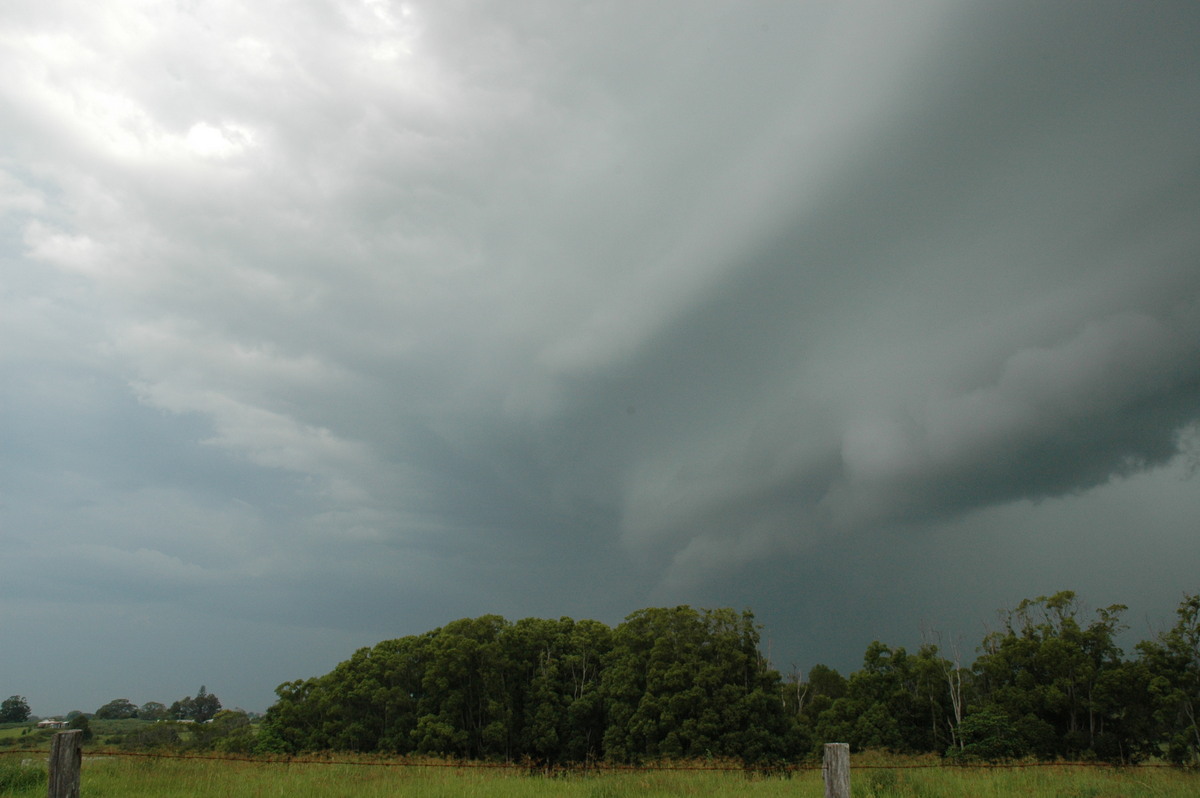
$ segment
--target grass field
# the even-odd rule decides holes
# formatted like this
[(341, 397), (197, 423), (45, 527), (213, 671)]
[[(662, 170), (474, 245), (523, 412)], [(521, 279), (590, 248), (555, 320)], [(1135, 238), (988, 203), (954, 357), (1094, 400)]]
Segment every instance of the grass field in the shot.
[(31, 728), (29, 724), (23, 723), (21, 724), (0, 724), (0, 739), (15, 738), (28, 734)]
[[(787, 796), (823, 796), (820, 770), (799, 771), (788, 777), (747, 775), (739, 771), (623, 771), (549, 777), (505, 769), (419, 766), (402, 767), (88, 755), (83, 765), (82, 794), (83, 798), (165, 798), (220, 795), (235, 798), (290, 796), (297, 798), (412, 796), (423, 798), (448, 798), (455, 796), (610, 798), (680, 796), (773, 798)], [(851, 770), (854, 798), (933, 798), (953, 796), (1059, 798), (1191, 798), (1200, 794), (1200, 773), (1164, 768), (1087, 768), (1064, 766), (989, 769), (925, 768), (873, 768), (868, 765), (885, 761), (864, 756), (866, 763)], [(13, 792), (0, 791), (5, 796), (43, 796), (44, 781)], [(0, 756), (0, 770), (18, 765), (20, 757)], [(892, 760), (890, 764), (928, 764), (927, 760)], [(28, 765), (45, 768), (40, 758)]]

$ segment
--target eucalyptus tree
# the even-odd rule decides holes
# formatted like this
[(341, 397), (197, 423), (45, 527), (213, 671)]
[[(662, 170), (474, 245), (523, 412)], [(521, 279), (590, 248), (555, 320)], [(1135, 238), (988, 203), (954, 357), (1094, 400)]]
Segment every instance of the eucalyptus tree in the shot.
[(1115, 674), (1125, 673), (1125, 663), (1114, 639), (1125, 627), (1119, 618), (1126, 608), (1120, 604), (1096, 611), (1096, 618), (1085, 626), (1080, 622), (1081, 609), (1074, 593), (1066, 591), (1021, 602), (1016, 608), (1002, 615), (1003, 629), (986, 636), (974, 669), (979, 688), (976, 707), (994, 707), (1019, 724), (1029, 752), (1041, 757), (1076, 756), (1103, 748), (1110, 720), (1121, 712), (1112, 686)]
[(603, 677), (609, 720), (604, 739), (606, 757), (617, 760), (713, 756), (731, 756), (754, 760), (782, 757), (789, 753), (792, 726), (779, 696), (780, 678), (758, 651), (759, 635), (751, 612), (739, 614), (730, 609), (698, 611), (687, 606), (645, 609), (628, 616), (614, 631), (613, 644)]
[(848, 741), (853, 750), (884, 749), (901, 752), (924, 752), (943, 751), (952, 741), (952, 697), (945, 678), (946, 665), (932, 645), (923, 646), (916, 655), (911, 655), (902, 647), (892, 648), (875, 640), (867, 647), (862, 668), (849, 676), (843, 695), (831, 702), (817, 718), (816, 731), (817, 742), (835, 739)]
[(1200, 764), (1200, 594), (1186, 595), (1177, 609), (1177, 620), (1174, 626), (1151, 641), (1140, 644), (1139, 648), (1149, 681), (1149, 687), (1160, 738), (1170, 759), (1181, 763)]

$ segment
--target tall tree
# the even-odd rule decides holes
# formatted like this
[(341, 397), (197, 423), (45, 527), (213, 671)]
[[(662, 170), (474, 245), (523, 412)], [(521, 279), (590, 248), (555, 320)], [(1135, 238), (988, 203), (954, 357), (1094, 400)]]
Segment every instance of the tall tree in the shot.
[(190, 720), (200, 723), (210, 720), (221, 708), (221, 702), (216, 695), (207, 692), (206, 688), (203, 684), (195, 697), (188, 696), (173, 703), (167, 712), (171, 717), (180, 720)]
[(1042, 757), (1094, 755), (1109, 719), (1119, 708), (1113, 705), (1114, 693), (1104, 687), (1122, 667), (1122, 653), (1115, 643), (1115, 637), (1124, 627), (1119, 618), (1125, 607), (1119, 604), (1097, 611), (1097, 618), (1085, 627), (1080, 624), (1080, 608), (1074, 592), (1065, 591), (1024, 601), (1003, 616), (1004, 630), (987, 635), (975, 667), (983, 704), (995, 707), (1019, 724), (1030, 752)]
[(686, 606), (642, 610), (628, 617), (615, 631), (613, 648), (606, 665), (603, 681), (608, 704), (609, 724), (603, 740), (607, 757), (620, 760), (654, 757), (736, 756), (753, 760), (784, 756), (788, 752), (790, 724), (779, 696), (779, 678), (758, 652), (759, 635), (751, 613), (725, 609), (698, 611)]
[(854, 750), (874, 748), (905, 752), (939, 750), (948, 736), (944, 726), (948, 700), (941, 679), (941, 665), (937, 661), (935, 649), (926, 646), (914, 657), (901, 647), (893, 649), (875, 640), (867, 647), (862, 668), (850, 676), (844, 696), (836, 700), (818, 717), (817, 736), (819, 740), (841, 739), (849, 742)]
[(923, 630), (922, 635), (924, 642), (921, 653), (927, 654), (945, 683), (945, 696), (949, 702), (949, 713), (945, 718), (945, 723), (950, 739), (951, 745), (961, 751), (965, 743), (958, 731), (966, 712), (968, 689), (970, 685), (970, 670), (963, 667), (959, 640), (951, 638), (950, 648), (951, 660), (939, 655), (942, 637), (940, 632)]
[(500, 633), (507, 623), (501, 616), (489, 615), (474, 619), (463, 619), (453, 622), (435, 633), (428, 644), (428, 663), (424, 669), (414, 737), (419, 751), (450, 754), (474, 758), (508, 755), (508, 725), (512, 719), (512, 707), (504, 686), (503, 655)]
[(1159, 635), (1158, 640), (1141, 643), (1139, 647), (1149, 678), (1149, 686), (1161, 735), (1167, 744), (1168, 755), (1174, 762), (1200, 764), (1200, 594), (1186, 596), (1177, 609), (1177, 621), (1171, 629)]
[(216, 695), (206, 691), (206, 687), (202, 684), (193, 702), (193, 716), (196, 722), (205, 722), (212, 719), (221, 709), (221, 703), (219, 699)]

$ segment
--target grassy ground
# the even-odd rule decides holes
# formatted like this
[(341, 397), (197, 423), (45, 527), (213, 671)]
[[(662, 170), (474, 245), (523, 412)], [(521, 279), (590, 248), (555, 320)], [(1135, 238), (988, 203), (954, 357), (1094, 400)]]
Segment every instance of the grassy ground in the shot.
[(852, 772), (852, 788), (855, 796), (901, 797), (970, 796), (977, 798), (1008, 798), (1013, 795), (1052, 798), (1148, 798), (1158, 796), (1183, 798), (1200, 794), (1200, 775), (1168, 769), (1131, 768), (1127, 769), (1052, 767), (986, 770), (976, 769), (953, 769)]
[[(135, 719), (99, 720), (91, 719), (89, 725), (94, 739), (88, 744), (93, 747), (119, 747), (126, 737), (155, 726), (155, 722)], [(26, 749), (49, 750), (51, 738), (60, 730), (52, 729), (38, 729), (34, 723), (26, 722), (19, 724), (0, 724), (0, 752), (11, 747)], [(187, 726), (176, 726), (184, 738), (188, 735)]]
[[(419, 798), (448, 798), (452, 796), (606, 798), (680, 796), (774, 798), (823, 795), (820, 770), (801, 771), (789, 777), (748, 776), (742, 772), (684, 771), (629, 771), (547, 777), (514, 770), (446, 767), (389, 767), (336, 764), (226, 761), (85, 755), (82, 782), (82, 798), (165, 798), (218, 795), (242, 798), (285, 796), (300, 798), (411, 796)], [(1061, 798), (1189, 798), (1200, 795), (1200, 773), (1163, 768), (1086, 768), (1066, 766), (988, 769), (870, 767), (885, 761), (867, 757), (851, 771), (854, 798), (937, 798), (950, 796)], [(45, 781), (10, 792), (0, 789), (0, 795), (43, 796)], [(19, 765), (20, 756), (0, 756), (0, 769)], [(927, 765), (929, 760), (890, 760), (890, 764)], [(38, 757), (25, 766), (45, 768)]]
[[(176, 798), (217, 795), (239, 798), (286, 796), (298, 798), (413, 796), (420, 798), (448, 798), (452, 796), (490, 796), (496, 798), (536, 798), (542, 796), (578, 796), (582, 798), (623, 798), (627, 796), (702, 796), (720, 798), (749, 795), (765, 797), (821, 794), (820, 773), (809, 772), (792, 779), (770, 778), (748, 778), (741, 773), (661, 771), (624, 772), (554, 777), (531, 776), (520, 770), (442, 767), (397, 767), (141, 758), (135, 757), (84, 758), (81, 793), (84, 798)], [(44, 781), (41, 786), (14, 796), (45, 795)], [(808, 789), (797, 793), (802, 784)]]
[(48, 748), (50, 739), (54, 735), (54, 730), (42, 730), (36, 729), (35, 725), (30, 723), (10, 724), (0, 725), (0, 752), (12, 747), (31, 748), (41, 747)]
[(22, 723), (20, 724), (0, 724), (0, 739), (19, 737), (29, 732), (26, 730), (30, 730), (34, 724)]

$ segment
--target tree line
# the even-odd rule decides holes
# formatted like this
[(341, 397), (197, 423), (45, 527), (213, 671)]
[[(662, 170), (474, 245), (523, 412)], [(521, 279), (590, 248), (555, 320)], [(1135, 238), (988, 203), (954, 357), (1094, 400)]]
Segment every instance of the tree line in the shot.
[(277, 688), (278, 701), (268, 709), (259, 738), (263, 745), (280, 751), (343, 750), (430, 753), (476, 759), (532, 759), (548, 762), (575, 762), (605, 758), (626, 761), (647, 757), (741, 756), (757, 760), (784, 756), (795, 747), (793, 728), (779, 698), (779, 678), (758, 651), (759, 635), (751, 614), (724, 610), (697, 610), (685, 606), (640, 610), (614, 629), (597, 621), (526, 619), (511, 623), (496, 615), (460, 620), (433, 631), (365, 647), (324, 676), (285, 683)]
[[(140, 706), (125, 698), (109, 701), (92, 713), (73, 710), (64, 717), (66, 728), (81, 730), (84, 741), (134, 750), (147, 749), (167, 749), (197, 751), (215, 750), (240, 754), (253, 753), (259, 743), (251, 715), (240, 709), (222, 709), (220, 698), (202, 686), (195, 696), (187, 696), (168, 705), (150, 700)], [(37, 718), (31, 715), (28, 703), (22, 696), (13, 696), (0, 703), (0, 723), (29, 723)], [(49, 738), (53, 731), (36, 731), (32, 725), (22, 730), (22, 737), (0, 737), (0, 745), (17, 745), (33, 747)]]
[(1200, 707), (1200, 596), (1185, 596), (1177, 610), (1176, 624), (1153, 639), (1136, 644), (1134, 657), (1127, 657), (1114, 641), (1127, 628), (1120, 618), (1127, 607), (1118, 604), (1086, 614), (1072, 591), (1027, 600), (1001, 614), (1000, 628), (982, 638), (973, 664), (963, 666), (954, 650), (948, 660), (936, 641), (928, 641), (914, 654), (876, 642), (868, 647), (862, 668), (845, 679), (826, 669), (814, 668), (805, 680), (795, 673), (787, 682), (787, 703), (800, 724), (812, 729), (819, 740), (845, 740), (855, 749), (882, 748), (905, 752), (939, 752), (962, 759), (1057, 758), (1133, 762), (1156, 757), (1179, 763), (1200, 764), (1200, 732), (1195, 711)]
[[(126, 698), (113, 699), (89, 714), (74, 709), (65, 718), (69, 721), (81, 716), (103, 720), (141, 719), (155, 721), (166, 720), (204, 722), (211, 720), (222, 709), (221, 700), (202, 685), (195, 697), (187, 696), (174, 702), (170, 706), (154, 701), (148, 701), (140, 706)], [(14, 695), (0, 702), (0, 723), (21, 723), (33, 717), (28, 702), (23, 696)]]
[(456, 621), (439, 629), (362, 648), (326, 675), (280, 684), (257, 739), (258, 751), (291, 752), (326, 750), (432, 754), (476, 759), (531, 760), (549, 763), (719, 757), (758, 763), (803, 758), (831, 740), (849, 742), (853, 750), (872, 748), (911, 753), (934, 752), (965, 760), (1034, 757), (1136, 762), (1151, 757), (1200, 765), (1200, 596), (1185, 596), (1174, 626), (1125, 655), (1114, 641), (1124, 629), (1121, 604), (1087, 613), (1070, 590), (1024, 601), (1001, 615), (1001, 628), (983, 637), (973, 663), (963, 664), (958, 647), (930, 638), (914, 654), (876, 641), (867, 646), (862, 668), (846, 677), (823, 665), (782, 676), (762, 657), (754, 614), (727, 609), (651, 608), (635, 612), (614, 628), (593, 620), (527, 618), (512, 623), (497, 615)]
[(93, 713), (94, 718), (111, 720), (126, 719), (194, 721), (200, 723), (210, 721), (222, 708), (220, 699), (214, 694), (207, 692), (206, 686), (202, 685), (195, 696), (187, 696), (174, 702), (168, 707), (160, 702), (150, 701), (139, 706), (126, 698), (116, 699), (105, 704)]

